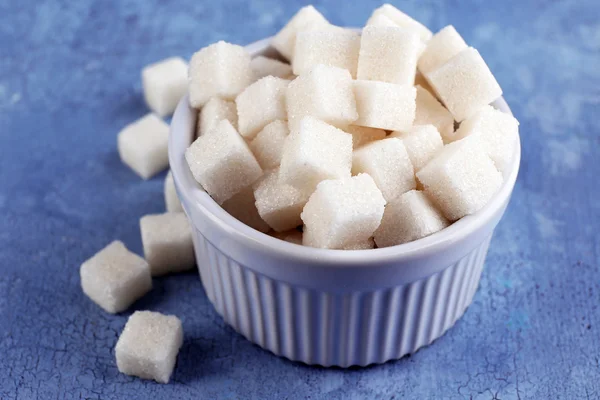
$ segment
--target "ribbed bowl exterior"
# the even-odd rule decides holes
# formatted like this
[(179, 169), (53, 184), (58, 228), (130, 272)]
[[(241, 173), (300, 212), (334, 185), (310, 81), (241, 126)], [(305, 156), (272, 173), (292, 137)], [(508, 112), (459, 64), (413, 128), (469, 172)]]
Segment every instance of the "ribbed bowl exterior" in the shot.
[(251, 341), (279, 356), (309, 364), (346, 367), (355, 365), (364, 366), (375, 363), (382, 363), (412, 353), (443, 335), (462, 315), (470, 303), (477, 289), (491, 236), (484, 239), (478, 247), (454, 264), (436, 274), (408, 284), (373, 291), (340, 293), (308, 289), (272, 279), (240, 264), (209, 242), (200, 231), (195, 230), (194, 242), (199, 270), (206, 293), (217, 311), (234, 329)]

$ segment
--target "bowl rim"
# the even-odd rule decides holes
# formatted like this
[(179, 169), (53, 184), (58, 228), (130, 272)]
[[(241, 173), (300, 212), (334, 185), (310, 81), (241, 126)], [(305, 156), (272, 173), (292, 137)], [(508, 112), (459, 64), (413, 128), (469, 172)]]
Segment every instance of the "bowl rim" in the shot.
[[(169, 138), (169, 160), (176, 188), (184, 204), (191, 204), (227, 232), (230, 238), (249, 247), (300, 263), (325, 265), (336, 267), (360, 267), (366, 264), (384, 264), (404, 260), (408, 261), (444, 251), (462, 241), (492, 221), (507, 203), (510, 197), (518, 175), (521, 155), (520, 134), (518, 137), (511, 162), (504, 172), (502, 186), (484, 208), (473, 214), (464, 217), (438, 232), (428, 236), (411, 242), (389, 247), (363, 250), (339, 250), (314, 248), (290, 243), (258, 231), (244, 224), (229, 214), (208, 195), (194, 179), (185, 160), (185, 151), (190, 144), (190, 129), (196, 129), (196, 111), (189, 106), (188, 94), (180, 100), (173, 116)], [(272, 50), (269, 45), (271, 37), (247, 45), (245, 49), (253, 56)], [(513, 115), (505, 99), (501, 97), (491, 104), (496, 108), (510, 115)], [(190, 125), (185, 121), (193, 121)], [(187, 135), (186, 140), (181, 137)]]

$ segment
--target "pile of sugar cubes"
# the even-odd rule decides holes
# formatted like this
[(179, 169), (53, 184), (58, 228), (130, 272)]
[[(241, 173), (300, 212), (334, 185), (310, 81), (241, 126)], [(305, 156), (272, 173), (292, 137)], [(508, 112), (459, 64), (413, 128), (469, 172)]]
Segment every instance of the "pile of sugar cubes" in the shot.
[[(256, 230), (294, 244), (330, 249), (361, 250), (398, 245), (436, 233), (455, 221), (484, 207), (499, 189), (518, 140), (518, 120), (489, 106), (503, 92), (477, 50), (468, 46), (452, 25), (435, 33), (387, 3), (373, 12), (362, 32), (332, 25), (312, 6), (303, 7), (270, 41), (281, 58), (251, 57), (243, 47), (221, 41), (195, 52), (189, 64), (176, 56), (145, 67), (141, 73), (145, 100), (152, 112), (122, 129), (118, 136), (118, 151), (123, 162), (145, 180), (168, 168), (167, 154), (169, 127), (161, 118), (171, 114), (187, 90), (190, 106), (199, 110), (196, 138), (184, 155), (195, 179), (229, 214)], [(134, 302), (152, 290), (152, 277), (189, 270), (195, 265), (191, 228), (177, 195), (170, 171), (164, 181), (166, 213), (142, 216), (139, 223), (145, 258), (130, 252), (121, 241), (114, 241), (80, 266), (82, 291), (109, 314), (127, 310)], [(177, 317), (150, 311), (134, 311), (116, 344), (117, 367), (123, 373), (164, 383), (170, 380), (183, 339), (182, 323)]]
[(435, 33), (387, 3), (374, 11), (361, 32), (332, 25), (312, 6), (303, 7), (270, 41), (281, 57), (277, 60), (260, 56), (253, 58), (240, 46), (221, 41), (195, 52), (189, 64), (189, 104), (199, 112), (196, 138), (184, 155), (195, 179), (217, 203), (236, 218), (255, 229), (290, 242), (318, 248), (351, 250), (393, 246), (419, 239), (444, 229), (451, 223), (484, 207), (503, 184), (503, 172), (511, 161), (518, 139), (518, 120), (490, 106), (503, 92), (478, 51), (468, 46), (452, 25)]

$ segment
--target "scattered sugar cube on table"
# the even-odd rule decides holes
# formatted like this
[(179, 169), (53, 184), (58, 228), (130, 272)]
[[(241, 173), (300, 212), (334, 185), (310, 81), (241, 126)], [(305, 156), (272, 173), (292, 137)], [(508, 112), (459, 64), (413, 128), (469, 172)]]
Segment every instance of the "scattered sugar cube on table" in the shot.
[(286, 90), (290, 81), (280, 78), (268, 76), (257, 81), (246, 88), (242, 93), (238, 95), (235, 102), (237, 108), (239, 133), (245, 138), (249, 140), (253, 138), (261, 130), (268, 124), (278, 119), (283, 120), (287, 120), (286, 101)]
[(502, 184), (502, 175), (497, 169), (485, 149), (478, 136), (471, 136), (448, 144), (416, 174), (418, 179), (423, 185), (425, 194), (430, 198), (448, 220), (453, 221), (478, 211), (486, 205)]
[(251, 67), (254, 73), (256, 81), (260, 79), (267, 76), (280, 77), (278, 78), (288, 79), (292, 77), (292, 66), (288, 64), (275, 59), (270, 58), (258, 55), (251, 60)]
[(131, 252), (119, 241), (114, 241), (82, 264), (80, 268), (81, 285), (84, 293), (93, 301), (106, 311), (110, 313), (117, 313), (125, 310), (138, 299), (151, 290), (152, 284), (150, 269), (147, 262), (139, 256)]
[(247, 144), (242, 137), (227, 120), (222, 120), (215, 128), (197, 138), (186, 151), (185, 158), (194, 177), (217, 203), (221, 204), (257, 180), (262, 176), (262, 170)]
[(147, 66), (141, 72), (144, 97), (148, 106), (153, 112), (162, 117), (172, 114), (180, 100), (186, 93), (188, 82), (188, 67), (186, 62), (180, 57), (172, 57)]
[(325, 17), (311, 5), (302, 8), (297, 12), (279, 32), (275, 35), (271, 41), (271, 45), (284, 57), (293, 62), (297, 32), (306, 31), (323, 28), (330, 25)]
[(260, 217), (256, 205), (256, 201), (252, 185), (244, 189), (223, 203), (222, 208), (235, 218), (252, 228), (260, 232), (267, 233), (270, 229), (269, 225)]
[(441, 230), (449, 225), (449, 223), (426, 196), (423, 192), (415, 190), (411, 190), (390, 201), (386, 206), (381, 224), (375, 232), (374, 237), (377, 246), (381, 248), (397, 245), (413, 241), (430, 235)]
[(419, 56), (422, 49), (422, 44), (418, 36), (412, 32), (398, 27), (376, 26), (366, 26), (362, 32), (358, 64), (357, 79), (368, 80), (407, 85), (413, 85)]
[(174, 369), (178, 353), (183, 343), (183, 329), (181, 321), (175, 316), (148, 311), (136, 311), (129, 318), (117, 342), (115, 350), (117, 366), (120, 372), (129, 375), (136, 376), (143, 379), (151, 379), (161, 383), (168, 383)]
[(464, 40), (452, 25), (448, 25), (434, 35), (428, 43), (425, 49), (418, 60), (418, 68), (421, 73), (425, 74), (436, 69), (445, 63), (453, 57), (464, 50), (468, 47)]
[(204, 105), (199, 113), (197, 131), (197, 136), (207, 132), (215, 127), (220, 121), (225, 119), (229, 121), (234, 128), (238, 130), (238, 118), (236, 105), (235, 101), (224, 100), (217, 97), (213, 97)]
[(352, 163), (352, 135), (313, 117), (304, 117), (300, 122), (298, 129), (290, 134), (286, 140), (280, 166), (280, 178), (282, 182), (293, 186), (299, 189), (304, 193), (311, 193), (320, 181), (327, 179), (350, 178)]
[(293, 229), (302, 224), (300, 217), (303, 208), (307, 201), (310, 194), (302, 191), (279, 180), (279, 170), (275, 169), (265, 173), (262, 179), (254, 185), (254, 195), (256, 199), (256, 206), (261, 217), (272, 228), (279, 233)]
[(354, 30), (331, 26), (320, 30), (315, 30), (299, 32), (296, 39), (293, 67), (293, 73), (299, 75), (308, 73), (312, 68), (318, 64), (322, 64), (336, 67), (348, 70), (354, 79), (356, 76), (359, 51), (361, 43), (361, 38), (359, 33)]
[(453, 137), (454, 141), (460, 139), (473, 135), (479, 135), (484, 147), (498, 170), (503, 171), (507, 168), (514, 155), (514, 150), (518, 141), (519, 123), (513, 116), (495, 109), (491, 106), (485, 106), (479, 112), (463, 121)]
[(151, 274), (155, 276), (184, 271), (191, 269), (195, 266), (195, 256), (193, 247), (191, 227), (184, 213), (163, 213), (143, 216), (140, 220), (140, 228), (145, 257), (150, 267)]
[(367, 241), (380, 224), (386, 202), (380, 191), (371, 177), (367, 173), (348, 178), (322, 181), (310, 197), (303, 210), (301, 216), (304, 225), (303, 244), (312, 247), (335, 249), (342, 249), (347, 246)]
[(351, 125), (344, 130), (352, 135), (353, 144), (353, 148), (356, 149), (364, 145), (373, 141), (382, 139), (386, 137), (386, 131), (382, 129), (373, 128), (365, 127), (355, 125)]
[(256, 158), (263, 170), (275, 168), (279, 166), (283, 152), (285, 141), (289, 133), (288, 125), (286, 121), (279, 120), (275, 120), (263, 128), (250, 143), (250, 147)]
[(414, 125), (425, 125), (430, 124), (435, 126), (441, 135), (444, 143), (449, 143), (453, 137), (454, 129), (454, 118), (450, 112), (427, 90), (420, 86), (416, 86), (416, 107)]
[(164, 187), (164, 193), (166, 210), (169, 212), (183, 212), (183, 208), (177, 194), (171, 170), (169, 171), (165, 178)]
[(419, 170), (443, 148), (443, 142), (440, 134), (433, 125), (416, 125), (403, 132), (394, 131), (390, 137), (396, 137), (402, 141), (407, 151), (415, 171)]
[(388, 130), (401, 130), (406, 129), (413, 125), (416, 111), (416, 90), (413, 86), (405, 85), (400, 85), (382, 82), (363, 80), (356, 80), (354, 83), (354, 89), (358, 118), (354, 121), (354, 125), (363, 126)]
[(118, 144), (118, 150), (121, 160), (135, 172), (144, 179), (148, 179), (168, 167), (168, 149), (169, 127), (163, 120), (153, 114), (147, 114), (147, 115), (128, 125), (119, 132), (117, 140)]
[(425, 26), (390, 4), (385, 4), (375, 10), (374, 10), (367, 24), (375, 18), (382, 15), (390, 19), (398, 26), (415, 33), (419, 36), (420, 40), (424, 43), (428, 42), (432, 36), (432, 32)]
[(441, 66), (425, 75), (427, 79), (456, 121), (460, 122), (476, 113), (482, 108), (502, 96), (502, 90), (484, 60), (476, 49), (469, 47), (456, 55)]
[(254, 81), (254, 73), (251, 67), (251, 57), (243, 47), (220, 41), (200, 50), (192, 56), (189, 66), (189, 97), (190, 105), (195, 108), (200, 108), (212, 97), (218, 97), (228, 100), (232, 100)]
[(414, 170), (406, 148), (400, 139), (396, 138), (385, 138), (368, 144), (354, 151), (352, 165), (352, 173), (355, 175), (361, 173), (368, 173), (381, 191), (385, 200), (390, 201), (405, 192), (414, 189), (416, 185), (414, 174)]
[(312, 116), (337, 127), (344, 128), (355, 121), (358, 117), (353, 89), (353, 82), (349, 71), (339, 68), (318, 64), (311, 71), (298, 77), (289, 84), (286, 97), (288, 120), (290, 131), (297, 129), (303, 117)]

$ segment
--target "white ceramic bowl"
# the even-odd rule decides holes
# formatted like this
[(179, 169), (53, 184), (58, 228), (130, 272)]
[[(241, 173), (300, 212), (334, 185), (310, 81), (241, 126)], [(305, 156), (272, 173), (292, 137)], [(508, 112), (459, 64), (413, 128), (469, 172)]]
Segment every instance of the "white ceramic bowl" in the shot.
[[(520, 144), (516, 147), (513, 160), (506, 172), (503, 186), (486, 207), (473, 215), (465, 217), (438, 233), (410, 243), (381, 249), (347, 251), (310, 248), (286, 242), (259, 232), (241, 223), (222, 209), (195, 181), (185, 161), (184, 154), (194, 135), (197, 113), (189, 107), (187, 96), (179, 104), (172, 120), (169, 147), (169, 160), (178, 194), (193, 227), (195, 249), (199, 271), (207, 295), (219, 314), (237, 331), (253, 342), (277, 355), (309, 364), (346, 367), (354, 365), (363, 366), (399, 358), (431, 343), (453, 325), (471, 302), (478, 285), (488, 247), (494, 230), (508, 204), (518, 173), (520, 158)], [(274, 54), (266, 38), (246, 47), (251, 54)], [(506, 113), (511, 112), (502, 98), (493, 105)]]

